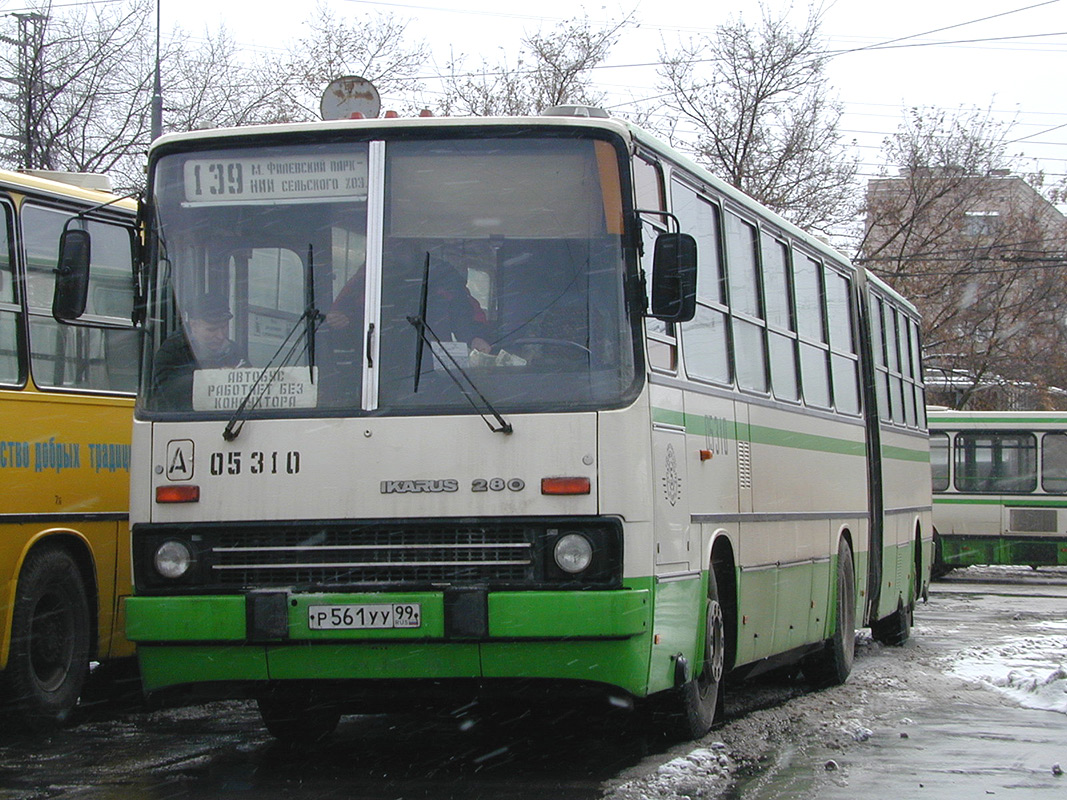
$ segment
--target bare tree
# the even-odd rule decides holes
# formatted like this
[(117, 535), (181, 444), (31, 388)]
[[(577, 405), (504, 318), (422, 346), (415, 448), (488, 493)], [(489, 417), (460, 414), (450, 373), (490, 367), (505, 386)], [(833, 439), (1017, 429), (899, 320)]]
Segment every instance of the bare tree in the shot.
[[(133, 191), (144, 185), (144, 157), (151, 139), (151, 101), (156, 52), (155, 7), (153, 0), (133, 0), (120, 4), (80, 5), (53, 9), (50, 3), (39, 5), (33, 25), (8, 25), (8, 39), (18, 47), (0, 52), (0, 70), (16, 77), (16, 94), (7, 104), (0, 101), (0, 137), (7, 142), (0, 150), (0, 157), (6, 165), (109, 174), (117, 191)], [(164, 133), (212, 125), (233, 125), (270, 120), (276, 88), (268, 83), (263, 70), (240, 60), (225, 29), (195, 42), (177, 28), (164, 40), (160, 58), (164, 96)]]
[(857, 161), (842, 144), (839, 131), (841, 105), (830, 98), (824, 70), (827, 58), (820, 36), (820, 10), (810, 7), (804, 27), (795, 30), (784, 16), (775, 17), (762, 5), (760, 23), (751, 26), (740, 17), (717, 27), (714, 33), (660, 52), (662, 87), (668, 94), (667, 106), (675, 113), (674, 122), (682, 127), (695, 129), (692, 139), (677, 132), (671, 138), (717, 175), (802, 227), (825, 233), (853, 218)]
[[(995, 122), (989, 112), (914, 109), (884, 147), (886, 162), (898, 166), (899, 175), (871, 181), (868, 188), (867, 224), (858, 259), (915, 302), (921, 311), (925, 359), (935, 399), (961, 408), (1003, 404), (1005, 386), (1039, 388), (1067, 376), (1060, 353), (1064, 349), (1067, 294), (1060, 273), (1067, 221), (1035, 187), (1011, 172), (1005, 144), (1008, 127)], [(952, 391), (939, 395), (938, 385), (950, 387)]]
[[(64, 10), (62, 14), (53, 16), (50, 2), (38, 6), (39, 32), (30, 42), (20, 41), (21, 70), (7, 50), (0, 54), (0, 71), (19, 76), (20, 94), (31, 91), (34, 101), (22, 104), (22, 109), (33, 108), (32, 115), (16, 114), (10, 103), (5, 106), (2, 118), (5, 137), (22, 139), (19, 155), (5, 147), (4, 160), (36, 168), (102, 172), (113, 170), (139, 142), (142, 149), (146, 140), (151, 86), (151, 71), (145, 69), (152, 15), (150, 0), (133, 0), (125, 5), (86, 5)], [(27, 63), (34, 65), (28, 75), (24, 69)], [(28, 59), (24, 53), (27, 47), (33, 51)]]
[(465, 56), (454, 59), (447, 65), (443, 79), (445, 96), (437, 103), (438, 112), (449, 115), (500, 116), (535, 115), (551, 107), (562, 104), (601, 105), (604, 95), (593, 88), (591, 71), (606, 59), (622, 30), (632, 22), (632, 14), (596, 27), (587, 17), (576, 18), (563, 22), (547, 33), (540, 31), (524, 36), (514, 66), (505, 59), (494, 64), (483, 58), (479, 66), (473, 69), (467, 68)]
[(408, 22), (389, 15), (371, 14), (354, 21), (339, 20), (328, 7), (319, 3), (304, 24), (310, 33), (292, 44), (284, 56), (267, 60), (266, 84), (276, 86), (278, 91), (270, 98), (271, 116), (278, 121), (306, 121), (319, 119), (321, 93), (334, 79), (350, 75), (362, 77), (374, 84), (380, 94), (414, 96), (420, 89), (419, 72), (427, 58), (426, 44), (419, 42), (410, 42), (407, 37)]
[(280, 121), (276, 115), (283, 90), (271, 81), (266, 64), (242, 59), (228, 31), (222, 27), (216, 32), (206, 31), (197, 44), (179, 32), (171, 36), (171, 44), (163, 61), (164, 81), (164, 132), (183, 131), (209, 127), (227, 127)]

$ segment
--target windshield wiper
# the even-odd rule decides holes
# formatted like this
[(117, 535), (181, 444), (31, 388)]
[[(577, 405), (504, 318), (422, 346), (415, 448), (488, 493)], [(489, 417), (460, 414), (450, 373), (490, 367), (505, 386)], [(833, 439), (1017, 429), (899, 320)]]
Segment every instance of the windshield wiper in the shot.
[[(413, 391), (418, 392), (422, 368), (424, 346), (429, 346), (433, 353), (435, 342), (438, 346), (435, 353), (445, 372), (456, 385), (467, 400), (493, 433), (512, 434), (513, 426), (505, 420), (479, 389), (466, 371), (442, 344), (440, 339), (426, 321), (430, 257), (428, 251), (424, 264), (420, 295), (419, 312), (417, 316), (408, 316), (407, 320), (417, 331), (414, 383)], [(495, 428), (475, 401), (473, 392), (499, 425)]]
[[(310, 305), (299, 317), (275, 353), (255, 378), (238, 407), (228, 421), (222, 435), (226, 441), (236, 440), (244, 424), (246, 410), (250, 411), (255, 409), (266, 390), (278, 374), (275, 363), (281, 353), (288, 347), (284, 357), (277, 367), (283, 367), (289, 364), (301, 342), (310, 331), (311, 334), (326, 317), (314, 307)], [(294, 339), (294, 335), (301, 331), (303, 325), (304, 334)], [(271, 379), (264, 384), (264, 380), (270, 373)], [(262, 383), (262, 390), (258, 389)], [(251, 403), (254, 397), (256, 402)]]
[[(245, 412), (254, 410), (278, 372), (275, 368), (275, 362), (284, 350), (285, 355), (278, 367), (288, 366), (303, 338), (308, 357), (310, 379), (314, 381), (315, 343), (315, 333), (319, 325), (325, 320), (325, 316), (315, 306), (313, 275), (313, 246), (309, 244), (305, 290), (305, 310), (296, 321), (271, 358), (258, 374), (224, 428), (222, 436), (228, 442), (236, 439), (240, 432), (246, 419)], [(294, 337), (303, 325), (303, 335)], [(272, 375), (270, 380), (263, 383), (268, 374)]]

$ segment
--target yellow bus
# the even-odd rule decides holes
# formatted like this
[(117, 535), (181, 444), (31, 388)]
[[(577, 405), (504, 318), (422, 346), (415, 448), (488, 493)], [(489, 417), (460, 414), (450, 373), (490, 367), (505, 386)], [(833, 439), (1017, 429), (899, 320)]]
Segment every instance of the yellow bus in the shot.
[[(128, 520), (130, 428), (137, 377), (137, 334), (132, 325), (135, 292), (131, 268), (136, 244), (136, 205), (106, 191), (103, 176), (22, 174), (0, 170), (0, 209), (3, 215), (0, 252), (0, 613), (0, 699), (6, 719), (38, 731), (64, 723), (76, 705), (92, 663), (133, 655), (133, 646), (121, 635), (121, 601), (130, 591)], [(79, 326), (61, 326), (53, 317), (51, 306), (60, 235), (66, 226), (91, 230), (93, 237), (87, 313)]]

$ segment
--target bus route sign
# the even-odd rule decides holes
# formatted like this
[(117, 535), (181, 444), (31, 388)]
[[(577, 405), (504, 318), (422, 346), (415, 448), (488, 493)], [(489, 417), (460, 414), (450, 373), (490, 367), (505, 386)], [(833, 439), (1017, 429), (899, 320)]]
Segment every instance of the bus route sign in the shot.
[(184, 167), (185, 205), (230, 205), (235, 204), (322, 201), (358, 201), (367, 199), (368, 164), (365, 154), (355, 153), (349, 156), (298, 157), (290, 156), (266, 157), (225, 157), (186, 160)]

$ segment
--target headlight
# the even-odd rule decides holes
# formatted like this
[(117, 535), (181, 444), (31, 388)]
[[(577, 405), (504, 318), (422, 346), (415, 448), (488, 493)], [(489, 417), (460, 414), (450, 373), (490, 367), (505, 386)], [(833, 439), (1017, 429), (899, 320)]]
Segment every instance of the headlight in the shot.
[(556, 542), (553, 553), (555, 562), (562, 571), (571, 574), (577, 574), (587, 569), (592, 561), (593, 547), (585, 536), (575, 533), (567, 533)]
[(157, 572), (166, 579), (178, 579), (187, 573), (193, 562), (193, 555), (188, 545), (178, 540), (167, 540), (158, 547), (154, 556), (154, 565)]

